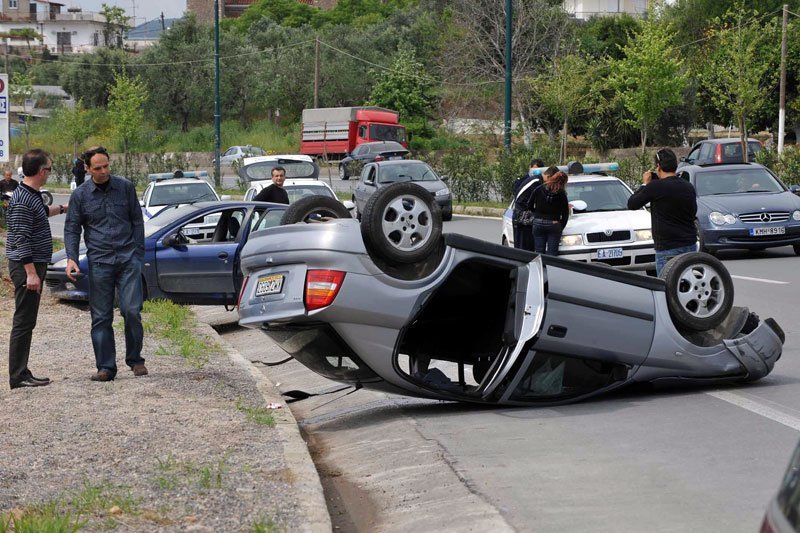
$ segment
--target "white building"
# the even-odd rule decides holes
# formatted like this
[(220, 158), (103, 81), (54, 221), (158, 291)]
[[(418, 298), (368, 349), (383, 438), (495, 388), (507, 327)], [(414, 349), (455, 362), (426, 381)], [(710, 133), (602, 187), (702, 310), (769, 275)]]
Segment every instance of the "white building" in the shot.
[(648, 0), (564, 0), (563, 4), (564, 10), (575, 16), (575, 18), (586, 20), (594, 16), (604, 16), (624, 14), (641, 17), (646, 14), (648, 5)]

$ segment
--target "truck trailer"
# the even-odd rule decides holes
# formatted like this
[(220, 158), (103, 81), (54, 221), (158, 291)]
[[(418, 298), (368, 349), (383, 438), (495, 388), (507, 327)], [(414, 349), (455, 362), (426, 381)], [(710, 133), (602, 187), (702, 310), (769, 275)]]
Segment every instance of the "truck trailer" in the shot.
[(300, 152), (307, 155), (338, 158), (350, 153), (359, 144), (375, 141), (395, 141), (408, 148), (406, 127), (399, 123), (399, 113), (388, 109), (377, 107), (339, 107), (337, 108), (323, 108), (305, 109), (302, 113), (302, 123)]

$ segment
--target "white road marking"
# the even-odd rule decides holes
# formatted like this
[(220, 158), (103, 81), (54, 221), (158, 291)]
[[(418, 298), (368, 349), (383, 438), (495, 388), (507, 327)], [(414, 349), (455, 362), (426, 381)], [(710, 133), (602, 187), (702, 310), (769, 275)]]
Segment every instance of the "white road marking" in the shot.
[(759, 282), (774, 284), (790, 284), (790, 282), (781, 281), (758, 278), (750, 277), (743, 276), (733, 275), (730, 277), (737, 279)]
[(749, 399), (740, 395), (726, 391), (714, 391), (712, 392), (706, 392), (706, 394), (774, 421), (800, 432), (800, 418), (795, 417), (773, 408), (767, 406), (757, 401)]

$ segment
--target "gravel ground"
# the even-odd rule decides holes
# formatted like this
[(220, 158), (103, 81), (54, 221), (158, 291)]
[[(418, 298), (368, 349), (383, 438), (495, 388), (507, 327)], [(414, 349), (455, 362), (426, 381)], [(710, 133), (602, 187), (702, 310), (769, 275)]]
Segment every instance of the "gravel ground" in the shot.
[(151, 375), (135, 378), (124, 364), (124, 334), (116, 327), (119, 372), (114, 382), (98, 383), (88, 380), (95, 369), (90, 337), (90, 318), (87, 306), (61, 303), (47, 295), (43, 299), (33, 339), (30, 367), (36, 376), (49, 376), (54, 383), (42, 388), (8, 390), (6, 352), (13, 309), (5, 286), (0, 309), (0, 380), (0, 513), (26, 513), (36, 504), (55, 502), (59, 510), (76, 509), (68, 500), (98, 492), (99, 496), (85, 517), (88, 530), (111, 529), (134, 531), (250, 531), (263, 526), (266, 531), (297, 530), (303, 520), (293, 485), (293, 472), (287, 467), (280, 430), (248, 420), (243, 408), (265, 406), (254, 379), (222, 351), (213, 355), (203, 368), (193, 368), (177, 355), (162, 355), (164, 342), (145, 336), (144, 356)]

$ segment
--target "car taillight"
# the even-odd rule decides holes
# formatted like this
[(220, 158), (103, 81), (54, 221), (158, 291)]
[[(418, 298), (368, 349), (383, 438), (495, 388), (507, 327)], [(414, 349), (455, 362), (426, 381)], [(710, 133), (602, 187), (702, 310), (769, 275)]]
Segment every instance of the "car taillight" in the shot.
[(714, 159), (715, 163), (721, 163), (723, 162), (722, 157), (722, 146), (721, 144), (717, 144), (716, 146)]
[(239, 307), (240, 305), (241, 300), (245, 292), (248, 280), (249, 280), (249, 276), (245, 276), (243, 280), (242, 286), (238, 297), (236, 306)]
[(769, 519), (768, 515), (769, 514), (765, 515), (760, 529), (760, 533), (777, 533), (777, 531), (774, 527)]
[(375, 157), (374, 161), (383, 161), (386, 159), (383, 156), (379, 155)]
[(310, 311), (330, 305), (334, 300), (340, 289), (345, 276), (345, 272), (330, 270), (309, 270), (307, 273), (304, 299), (306, 310)]

